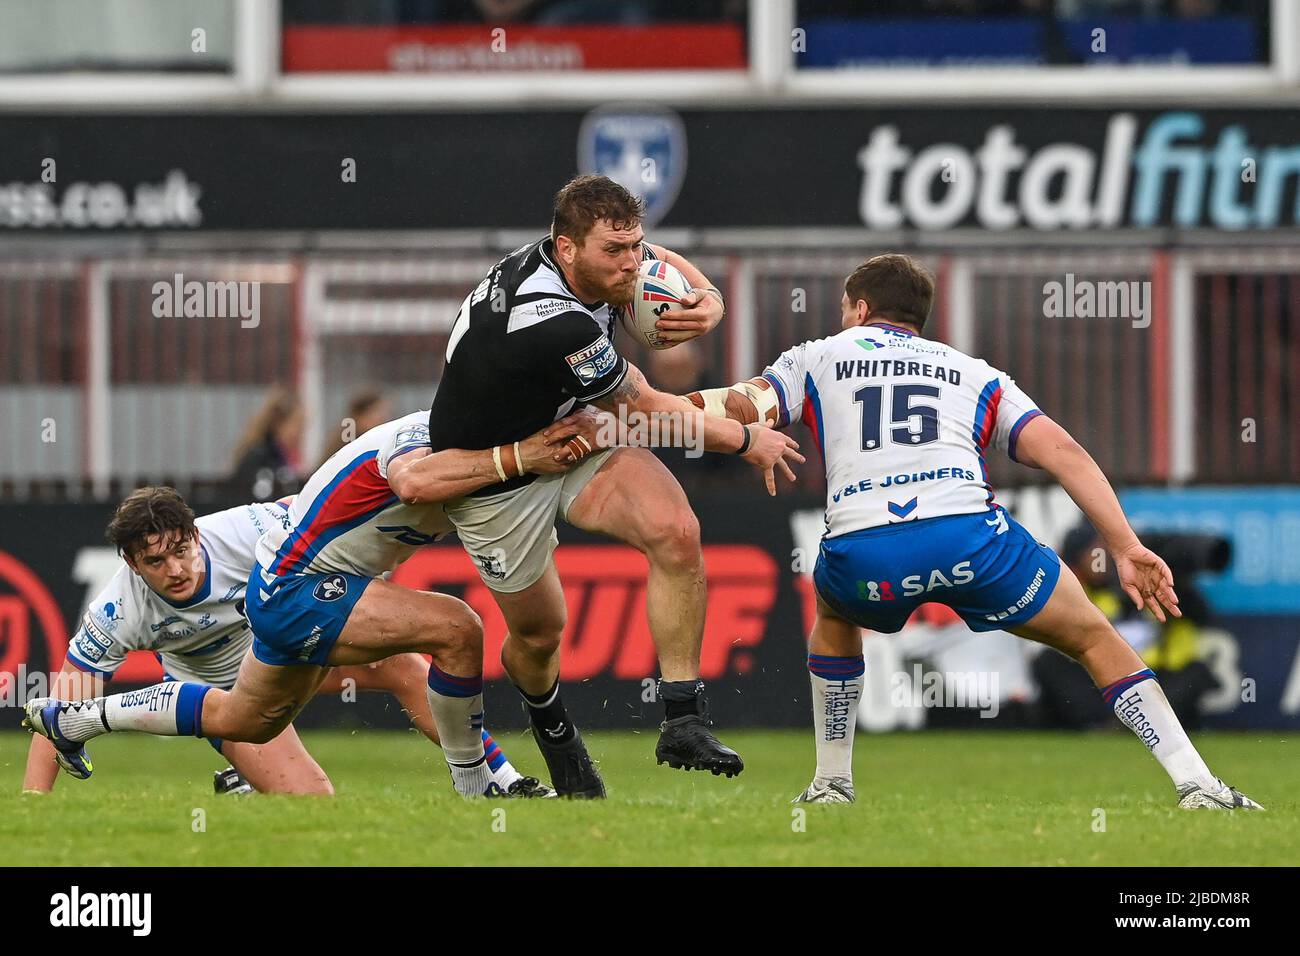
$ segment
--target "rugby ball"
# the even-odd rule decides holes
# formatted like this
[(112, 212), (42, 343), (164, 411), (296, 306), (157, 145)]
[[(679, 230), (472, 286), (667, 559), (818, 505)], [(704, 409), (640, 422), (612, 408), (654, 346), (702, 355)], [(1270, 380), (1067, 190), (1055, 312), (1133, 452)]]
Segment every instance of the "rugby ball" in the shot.
[(666, 310), (682, 308), (680, 301), (692, 288), (682, 274), (673, 266), (663, 260), (647, 260), (640, 266), (631, 304), (623, 310), (624, 321), (629, 330), (638, 340), (657, 350), (672, 347), (675, 343), (663, 340), (655, 324)]

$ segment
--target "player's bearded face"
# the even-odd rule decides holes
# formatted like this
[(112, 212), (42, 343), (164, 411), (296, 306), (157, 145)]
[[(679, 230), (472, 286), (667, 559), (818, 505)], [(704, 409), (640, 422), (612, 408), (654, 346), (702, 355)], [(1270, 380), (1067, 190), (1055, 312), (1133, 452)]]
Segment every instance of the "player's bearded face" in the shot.
[(615, 308), (631, 303), (641, 258), (641, 243), (645, 235), (638, 225), (633, 229), (614, 230), (607, 222), (603, 221), (596, 224), (580, 246), (576, 247), (572, 268), (576, 279), (583, 289), (596, 293), (599, 299)]

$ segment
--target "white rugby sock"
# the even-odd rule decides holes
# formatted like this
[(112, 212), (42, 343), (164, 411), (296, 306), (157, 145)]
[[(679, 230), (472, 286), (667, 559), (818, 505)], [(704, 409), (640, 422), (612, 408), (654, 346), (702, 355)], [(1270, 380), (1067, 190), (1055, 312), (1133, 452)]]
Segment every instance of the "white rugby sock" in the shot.
[(1221, 786), (1191, 742), (1168, 701), (1153, 672), (1144, 668), (1101, 689), (1103, 697), (1112, 707), (1117, 717), (1136, 734), (1160, 763), (1176, 786), (1193, 783), (1210, 790), (1216, 790)]
[(483, 730), (481, 735), (488, 764), (494, 779), (504, 791), (523, 776), (510, 762), (494, 739), (487, 730)]
[(428, 679), (428, 701), (438, 729), (443, 754), (450, 768), (454, 787), (463, 797), (484, 796), (495, 779), (485, 751), (482, 727), (482, 674), (464, 677), (450, 675), (431, 663)]
[(211, 688), (203, 684), (169, 681), (133, 691), (68, 704), (57, 718), (57, 730), (66, 738), (81, 742), (112, 731), (135, 731), (166, 736), (202, 736), (202, 706), (204, 697)]
[(823, 782), (833, 779), (852, 781), (852, 753), (857, 710), (863, 687), (864, 660), (861, 654), (849, 657), (808, 654), (808, 662), (812, 691), (817, 763), (815, 782)]

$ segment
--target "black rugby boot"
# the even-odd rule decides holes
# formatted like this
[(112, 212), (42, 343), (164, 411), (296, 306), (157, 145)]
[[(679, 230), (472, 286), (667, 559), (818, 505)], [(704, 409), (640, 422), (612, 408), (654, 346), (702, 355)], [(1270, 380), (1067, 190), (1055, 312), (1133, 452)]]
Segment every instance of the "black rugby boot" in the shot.
[(589, 755), (581, 736), (574, 727), (570, 740), (558, 744), (546, 739), (547, 734), (534, 725), (531, 730), (549, 770), (552, 785), (558, 796), (582, 799), (600, 799), (606, 797), (605, 786)]
[(674, 769), (695, 770), (706, 770), (716, 775), (735, 776), (743, 771), (744, 765), (740, 755), (719, 741), (709, 729), (712, 725), (707, 699), (704, 695), (702, 682), (661, 682), (660, 688), (669, 716), (661, 725), (661, 735), (655, 750), (658, 764), (666, 763)]

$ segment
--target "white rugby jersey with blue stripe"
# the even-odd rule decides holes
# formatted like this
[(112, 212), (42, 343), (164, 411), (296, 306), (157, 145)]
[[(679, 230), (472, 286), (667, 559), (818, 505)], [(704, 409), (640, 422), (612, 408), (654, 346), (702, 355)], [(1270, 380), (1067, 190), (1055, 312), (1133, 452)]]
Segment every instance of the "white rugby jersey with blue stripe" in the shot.
[(130, 651), (152, 651), (158, 656), (167, 674), (176, 679), (226, 688), (232, 687), (241, 663), (252, 642), (252, 633), (243, 613), (243, 600), (257, 540), (273, 528), (283, 530), (289, 514), (282, 506), (272, 503), (255, 503), (196, 518), (205, 578), (196, 594), (186, 602), (174, 602), (154, 591), (124, 563), (86, 609), (81, 628), (68, 646), (67, 659), (79, 669), (109, 676), (117, 671)]
[(983, 455), (991, 444), (1015, 459), (1015, 444), (1023, 427), (1042, 412), (1007, 374), (944, 343), (928, 340), (896, 325), (875, 324), (849, 328), (835, 335), (793, 347), (763, 372), (779, 394), (778, 427), (800, 419), (810, 428), (823, 458), (828, 482), (826, 517), (827, 536), (926, 518), (984, 511), (995, 506)]
[(345, 573), (376, 578), (391, 570), (415, 550), (454, 530), (441, 504), (406, 505), (393, 493), (387, 478), (388, 465), (395, 457), (429, 445), (428, 411), (420, 411), (372, 428), (336, 452), (311, 476), (290, 507), (288, 527), (271, 529), (257, 544), (256, 559), (269, 583), (276, 577), (297, 574)]

